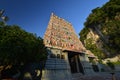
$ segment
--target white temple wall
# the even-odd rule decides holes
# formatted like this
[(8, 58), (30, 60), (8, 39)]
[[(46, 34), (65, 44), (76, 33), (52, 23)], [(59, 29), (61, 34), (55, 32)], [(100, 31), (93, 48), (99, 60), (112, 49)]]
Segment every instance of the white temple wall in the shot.
[(83, 55), (79, 55), (79, 58), (83, 67), (84, 71), (85, 76), (86, 75), (89, 75), (93, 73), (94, 73), (92, 66), (90, 65), (88, 56), (85, 54), (81, 54)]
[(50, 52), (49, 53), (48, 58), (46, 62), (45, 67), (43, 71), (42, 80), (71, 80), (71, 76), (70, 67), (68, 59), (67, 55), (68, 56), (66, 52), (63, 52), (59, 49), (52, 48), (48, 48), (49, 51), (52, 51)]

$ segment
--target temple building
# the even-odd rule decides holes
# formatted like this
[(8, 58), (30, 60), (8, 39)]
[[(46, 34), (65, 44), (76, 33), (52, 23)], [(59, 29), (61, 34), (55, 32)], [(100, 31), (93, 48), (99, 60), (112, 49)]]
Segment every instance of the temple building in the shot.
[(72, 75), (76, 74), (79, 75), (84, 75), (91, 74), (93, 71), (92, 67), (89, 62), (89, 58), (87, 57), (91, 57), (87, 54), (86, 55), (86, 50), (75, 33), (75, 32), (73, 28), (72, 24), (61, 18), (52, 13), (48, 25), (47, 29), (44, 35), (44, 43), (47, 49), (48, 53), (48, 57), (46, 61), (45, 67), (43, 71), (42, 80), (70, 80), (72, 79)]

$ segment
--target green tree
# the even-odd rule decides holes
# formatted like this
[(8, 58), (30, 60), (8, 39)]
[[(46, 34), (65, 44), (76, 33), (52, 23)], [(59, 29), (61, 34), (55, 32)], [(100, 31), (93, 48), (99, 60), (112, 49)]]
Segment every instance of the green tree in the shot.
[(20, 65), (21, 63), (25, 64), (31, 62), (38, 62), (42, 60), (45, 60), (47, 55), (47, 53), (45, 47), (43, 43), (43, 39), (31, 33), (25, 32), (27, 31), (23, 30), (19, 27), (15, 25), (11, 26), (7, 26), (9, 25), (2, 27), (0, 27), (0, 62), (1, 62), (0, 64), (3, 65)]
[(89, 28), (86, 27), (84, 28), (83, 29), (79, 34), (80, 36), (80, 40), (84, 43), (85, 38), (86, 40), (87, 35), (89, 32), (90, 31)]
[(107, 64), (113, 71), (115, 68), (115, 66), (112, 62), (108, 61)]
[[(101, 38), (99, 38), (101, 42), (101, 46), (102, 44), (103, 46), (104, 51), (100, 52), (102, 51), (98, 51), (100, 50), (98, 46), (98, 48), (95, 48), (95, 46), (97, 43), (95, 45), (84, 43), (86, 46), (87, 44), (86, 48), (90, 50), (95, 54), (98, 53), (97, 55), (98, 55), (103, 52), (105, 55), (106, 53), (106, 51), (110, 53), (110, 54), (105, 57), (112, 57), (116, 55), (116, 54), (120, 54), (119, 47), (120, 49), (120, 37), (119, 39), (120, 31), (120, 0), (109, 0), (109, 2), (108, 2), (101, 7), (98, 7), (92, 10), (90, 15), (87, 18), (85, 24), (84, 22), (85, 27), (80, 33), (80, 38), (82, 42), (87, 41), (89, 40), (86, 39), (86, 35), (90, 32), (89, 31), (88, 32), (89, 28), (99, 36)], [(88, 28), (87, 30), (85, 29)]]
[[(14, 75), (18, 70), (22, 71), (24, 70), (22, 70), (25, 65), (31, 63), (37, 63), (35, 64), (40, 63), (42, 66), (43, 69), (44, 66), (44, 61), (46, 60), (47, 56), (47, 52), (44, 44), (43, 43), (43, 39), (41, 37), (37, 37), (35, 34), (27, 32), (19, 27), (20, 26), (14, 25), (8, 25), (7, 26), (6, 21), (8, 21), (8, 17), (7, 16), (3, 16), (4, 10), (0, 10), (0, 68), (1, 66), (3, 67), (2, 72), (4, 72), (8, 71), (10, 72), (6, 74), (9, 76), (10, 75)], [(6, 70), (8, 66), (13, 66), (10, 69)], [(0, 69), (0, 80), (1, 80), (1, 71)], [(39, 69), (41, 70), (40, 76), (41, 74), (42, 76), (42, 69)]]

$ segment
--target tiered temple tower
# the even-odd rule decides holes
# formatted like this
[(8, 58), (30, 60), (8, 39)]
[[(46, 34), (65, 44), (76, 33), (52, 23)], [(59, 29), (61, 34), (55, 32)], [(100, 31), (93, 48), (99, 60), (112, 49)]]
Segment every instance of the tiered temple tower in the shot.
[(73, 30), (72, 24), (57, 16), (52, 13), (48, 25), (47, 29), (44, 36), (44, 43), (47, 48), (48, 52), (48, 58), (46, 62), (44, 71), (43, 72), (42, 80), (71, 80), (72, 76), (72, 74), (78, 73), (83, 74), (87, 74), (92, 72), (92, 67), (90, 66), (88, 58), (85, 53), (86, 50), (75, 33), (74, 28)]

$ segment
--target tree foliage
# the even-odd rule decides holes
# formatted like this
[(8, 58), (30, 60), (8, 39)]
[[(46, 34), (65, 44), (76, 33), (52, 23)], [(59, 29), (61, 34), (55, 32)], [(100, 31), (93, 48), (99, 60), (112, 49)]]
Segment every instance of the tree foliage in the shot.
[[(87, 28), (89, 29), (90, 28), (97, 33), (97, 31), (95, 31), (95, 28), (100, 31), (106, 40), (107, 42), (106, 44), (103, 40), (100, 40), (104, 42), (100, 43), (103, 44), (103, 48), (106, 49), (107, 52), (108, 50), (111, 56), (112, 58), (112, 56), (120, 53), (119, 48), (120, 50), (120, 36), (119, 38), (120, 32), (120, 0), (109, 0), (109, 2), (108, 2), (101, 7), (98, 7), (92, 10), (91, 14), (87, 17), (85, 24), (84, 22), (85, 27), (80, 33), (80, 38), (82, 41), (82, 42), (87, 39), (86, 38), (87, 33), (90, 33), (85, 29)], [(93, 47), (93, 45), (92, 44), (88, 45)], [(94, 50), (92, 49), (88, 48), (92, 51)], [(100, 27), (97, 25), (101, 25)], [(98, 49), (100, 48), (96, 48), (96, 50)], [(100, 51), (97, 53), (101, 53)], [(95, 51), (94, 53), (96, 54)], [(102, 36), (98, 36), (100, 37)], [(103, 38), (99, 38), (101, 39)]]
[(84, 44), (84, 40), (86, 39), (86, 37), (90, 30), (88, 30), (90, 29), (86, 27), (84, 28), (83, 29), (79, 34), (80, 35), (80, 39)]
[[(106, 17), (106, 13), (100, 8), (98, 7), (94, 9), (93, 8), (92, 12), (87, 19), (87, 21), (83, 24), (87, 27), (89, 27), (90, 25), (90, 27), (94, 25), (99, 24), (104, 22)], [(104, 14), (104, 15), (103, 16), (103, 14)]]
[(108, 61), (107, 64), (113, 71), (115, 68), (115, 66), (112, 62)]
[[(31, 33), (29, 33), (17, 26), (16, 25), (10, 26), (6, 25), (8, 26), (3, 26), (3, 24), (1, 25), (0, 23), (0, 62), (3, 62), (0, 64), (4, 65), (15, 64), (13, 65), (23, 63), (35, 62), (39, 62), (38, 61), (46, 59), (46, 55), (47, 55), (45, 47), (43, 43), (43, 39)], [(4, 27), (1, 27), (2, 26)]]
[(100, 59), (101, 59), (105, 58), (105, 54), (102, 52), (103, 51), (99, 49), (96, 45), (97, 44), (92, 43), (92, 39), (90, 38), (86, 40), (85, 48), (86, 47), (89, 51), (90, 49), (93, 54), (94, 52), (94, 55), (98, 57)]
[(87, 17), (85, 24), (86, 27), (91, 27), (91, 25), (94, 25), (104, 23), (108, 20), (113, 19), (118, 12), (119, 14), (120, 8), (120, 0), (110, 0), (110, 1), (106, 3), (106, 4), (101, 7), (98, 7), (92, 10), (91, 14)]

